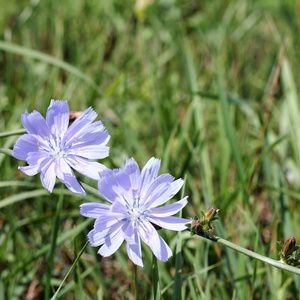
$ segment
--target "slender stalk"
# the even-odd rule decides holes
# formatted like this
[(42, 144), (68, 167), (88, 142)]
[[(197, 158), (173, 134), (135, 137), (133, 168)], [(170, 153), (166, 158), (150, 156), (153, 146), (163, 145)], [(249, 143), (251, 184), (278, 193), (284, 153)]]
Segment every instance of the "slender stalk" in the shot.
[[(250, 250), (244, 248), (240, 246), (230, 242), (224, 239), (207, 232), (204, 231), (196, 235), (217, 243), (239, 252), (250, 257), (275, 267), (295, 274), (300, 275), (300, 269), (286, 264), (277, 260), (272, 259), (254, 252)], [(186, 230), (191, 231), (191, 228)]]
[(89, 243), (89, 241), (87, 241), (86, 244), (85, 244), (76, 258), (72, 266), (71, 267), (63, 280), (60, 285), (56, 292), (51, 299), (52, 300), (53, 300), (57, 299), (58, 294), (64, 283), (67, 278), (74, 268), (82, 254)]
[[(54, 261), (55, 253), (57, 246), (57, 238), (59, 229), (61, 212), (63, 204), (63, 194), (61, 191), (58, 201), (56, 211), (54, 222), (54, 225), (51, 238), (51, 246), (49, 255), (48, 259), (48, 263), (46, 277), (45, 298), (46, 300), (49, 299), (50, 290), (51, 286), (51, 278)], [(63, 191), (63, 186), (61, 190)]]
[(138, 294), (137, 289), (138, 291), (138, 283), (137, 285), (138, 280), (137, 267), (138, 266), (134, 264), (135, 279), (135, 300), (138, 300)]
[(158, 270), (157, 259), (153, 253), (152, 275), (153, 273), (153, 288), (154, 300), (159, 300), (161, 299), (161, 295), (159, 279), (159, 274)]

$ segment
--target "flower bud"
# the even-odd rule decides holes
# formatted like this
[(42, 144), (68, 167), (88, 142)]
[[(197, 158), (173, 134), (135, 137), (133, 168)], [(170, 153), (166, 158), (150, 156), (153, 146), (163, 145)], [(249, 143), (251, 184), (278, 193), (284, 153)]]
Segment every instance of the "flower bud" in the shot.
[(207, 212), (206, 212), (204, 216), (208, 223), (212, 222), (213, 221), (218, 219), (218, 217), (216, 217), (216, 216), (219, 211), (219, 209), (215, 209), (212, 207), (210, 208), (209, 208)]
[(285, 242), (283, 245), (281, 252), (280, 250), (280, 255), (282, 259), (286, 259), (293, 253), (295, 249), (296, 241), (294, 237), (290, 236)]
[(203, 230), (202, 222), (199, 220), (194, 218), (192, 221), (191, 227), (193, 235), (194, 234), (198, 234), (202, 232)]
[(219, 211), (219, 209), (215, 209), (211, 207), (211, 208), (208, 209), (206, 213), (205, 214), (202, 210), (201, 213), (202, 217), (201, 221), (196, 215), (194, 218), (191, 225), (191, 229), (192, 233), (196, 234), (200, 234), (201, 232), (206, 231), (208, 232), (214, 229), (212, 225), (213, 222), (219, 219), (217, 216), (216, 216)]

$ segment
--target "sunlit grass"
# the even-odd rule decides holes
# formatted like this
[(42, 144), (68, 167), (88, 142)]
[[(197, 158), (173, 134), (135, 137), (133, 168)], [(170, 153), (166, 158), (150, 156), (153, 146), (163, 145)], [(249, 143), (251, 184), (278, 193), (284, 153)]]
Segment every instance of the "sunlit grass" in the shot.
[[(21, 114), (36, 109), (44, 115), (51, 99), (69, 100), (70, 110), (81, 111), (92, 105), (111, 135), (110, 156), (102, 161), (109, 168), (122, 167), (127, 157), (134, 157), (141, 166), (152, 156), (162, 159), (161, 173), (168, 172), (177, 178), (186, 178), (185, 195), (189, 195), (189, 204), (183, 209), (183, 217), (192, 217), (210, 206), (220, 209), (220, 222), (215, 224), (215, 232), (219, 236), (274, 259), (279, 259), (277, 242), (292, 235), (299, 241), (300, 155), (298, 79), (299, 59), (299, 31), (295, 3), (272, 0), (262, 2), (232, 1), (221, 3), (217, 1), (150, 1), (147, 10), (138, 12), (134, 9), (135, 1), (66, 1), (62, 4), (49, 0), (25, 2), (4, 1), (0, 5), (0, 132), (22, 129)], [(38, 176), (27, 177), (16, 168), (25, 163), (0, 153), (0, 299), (18, 299), (34, 290), (33, 299), (44, 299), (46, 286), (50, 287), (50, 296), (54, 294), (87, 240), (86, 236), (93, 224), (79, 215), (79, 204), (96, 199), (90, 192), (87, 199), (64, 190), (64, 199), (57, 236), (57, 249), (50, 243), (57, 205), (61, 192), (59, 183), (52, 195), (43, 189)], [(257, 265), (249, 258), (183, 232), (181, 236), (182, 299), (247, 299), (253, 295), (255, 299), (296, 298), (300, 287), (299, 278), (258, 262)], [(88, 246), (80, 258), (78, 268), (70, 274), (60, 293), (63, 299), (79, 299), (82, 291), (87, 299), (116, 298), (133, 299), (135, 294), (134, 278), (134, 265), (127, 259), (126, 248), (124, 244), (115, 255), (105, 258), (98, 256), (97, 249)], [(173, 250), (173, 257), (166, 263), (157, 262), (164, 299), (173, 297), (175, 273), (175, 261), (178, 236), (173, 232), (162, 229), (161, 234)], [(259, 147), (259, 137), (279, 53), (286, 37), (288, 43), (261, 151)], [(143, 244), (144, 269), (138, 268), (138, 294), (140, 299), (150, 298), (152, 291), (152, 252)], [(18, 135), (0, 138), (0, 146), (12, 149)], [(46, 276), (51, 247), (55, 252), (51, 278)], [(254, 162), (258, 154), (258, 160), (250, 193), (247, 189)], [(77, 174), (80, 181), (97, 188), (96, 182)]]

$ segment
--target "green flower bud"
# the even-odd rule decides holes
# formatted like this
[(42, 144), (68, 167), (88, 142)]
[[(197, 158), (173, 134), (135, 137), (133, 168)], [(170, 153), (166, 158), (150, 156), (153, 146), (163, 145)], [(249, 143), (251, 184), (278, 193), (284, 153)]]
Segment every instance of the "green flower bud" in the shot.
[(296, 244), (296, 242), (295, 238), (291, 236), (292, 237), (287, 238), (287, 239), (283, 245), (281, 252), (280, 250), (280, 255), (282, 259), (286, 259), (294, 252)]

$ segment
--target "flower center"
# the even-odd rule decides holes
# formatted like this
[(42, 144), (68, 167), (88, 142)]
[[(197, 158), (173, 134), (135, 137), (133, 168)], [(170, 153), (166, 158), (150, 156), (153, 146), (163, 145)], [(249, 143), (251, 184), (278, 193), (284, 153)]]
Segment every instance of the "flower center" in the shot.
[(139, 223), (145, 219), (147, 219), (149, 216), (149, 211), (143, 207), (140, 207), (140, 203), (139, 202), (140, 198), (139, 197), (135, 197), (133, 201), (133, 205), (128, 206), (127, 215), (127, 220), (129, 220), (134, 223), (134, 226), (138, 226)]
[(66, 147), (66, 143), (64, 140), (61, 136), (62, 135), (54, 134), (48, 139), (47, 143), (47, 147), (40, 147), (40, 150), (48, 152), (49, 156), (53, 158), (55, 161), (55, 159), (60, 157), (61, 158), (65, 157), (68, 155), (68, 151), (71, 147), (73, 145), (67, 146)]

